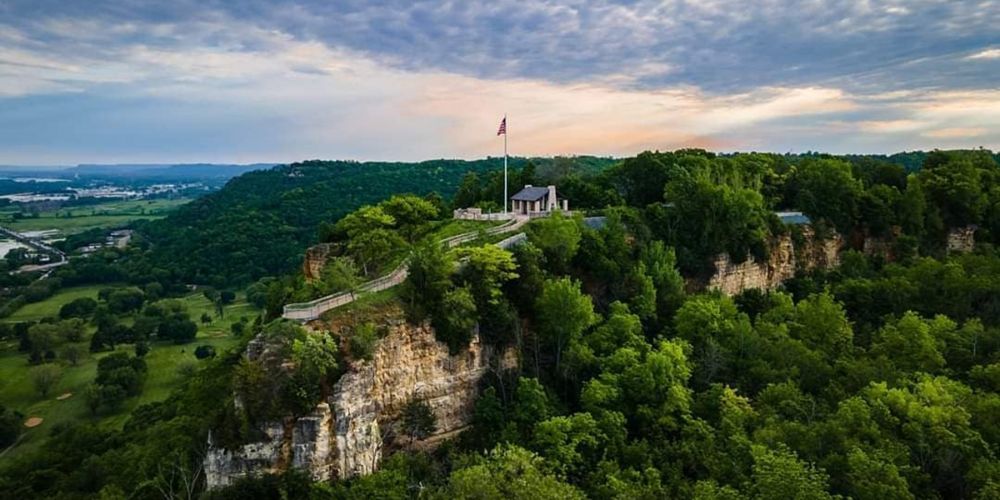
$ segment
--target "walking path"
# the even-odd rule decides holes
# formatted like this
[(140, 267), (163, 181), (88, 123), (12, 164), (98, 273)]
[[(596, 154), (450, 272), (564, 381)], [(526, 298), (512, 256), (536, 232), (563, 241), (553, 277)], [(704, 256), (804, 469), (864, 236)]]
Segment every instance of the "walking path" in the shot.
[[(341, 292), (319, 298), (312, 301), (300, 303), (291, 303), (284, 306), (282, 318), (306, 322), (319, 318), (323, 313), (350, 303), (356, 300), (358, 293), (376, 292), (397, 286), (406, 279), (408, 272), (408, 264), (405, 259), (400, 265), (386, 275), (362, 284), (356, 291)], [(516, 217), (503, 224), (483, 231), (469, 232), (443, 239), (439, 243), (447, 248), (452, 248), (477, 239), (482, 235), (488, 236), (509, 233), (519, 229), (530, 220), (526, 217)], [(520, 233), (496, 243), (502, 248), (508, 248), (523, 241), (526, 237), (525, 233)]]

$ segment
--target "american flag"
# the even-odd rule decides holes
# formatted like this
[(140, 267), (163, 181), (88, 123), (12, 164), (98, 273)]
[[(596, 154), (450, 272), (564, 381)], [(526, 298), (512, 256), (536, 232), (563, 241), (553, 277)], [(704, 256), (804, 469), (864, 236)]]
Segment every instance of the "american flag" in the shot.
[(504, 117), (501, 122), (497, 133), (497, 136), (506, 134), (506, 117)]

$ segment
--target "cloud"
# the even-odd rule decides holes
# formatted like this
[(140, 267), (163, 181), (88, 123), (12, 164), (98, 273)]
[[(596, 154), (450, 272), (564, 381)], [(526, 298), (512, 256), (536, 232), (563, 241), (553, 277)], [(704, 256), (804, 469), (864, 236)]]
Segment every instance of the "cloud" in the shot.
[(1000, 49), (996, 48), (992, 48), (990, 49), (982, 50), (966, 57), (966, 59), (974, 60), (981, 59), (986, 59), (991, 60), (1000, 58)]
[[(58, 41), (67, 51), (88, 44), (93, 48), (109, 35), (151, 38), (158, 43), (212, 43), (215, 39), (178, 37), (178, 26), (228, 20), (355, 52), (386, 65), (410, 71), (437, 71), (489, 79), (532, 79), (563, 83), (614, 82), (616, 86), (651, 88), (691, 85), (713, 92), (741, 92), (772, 86), (835, 86), (853, 92), (877, 93), (893, 89), (936, 88), (980, 88), (993, 85), (996, 73), (985, 67), (962, 67), (965, 54), (990, 54), (1000, 16), (997, 0), (957, 2), (950, 0), (846, 0), (834, 2), (771, 0), (748, 7), (744, 0), (589, 0), (493, 0), (486, 2), (323, 0), (180, 0), (159, 4), (129, 0), (96, 0), (84, 3), (53, 0), (10, 0), (8, 17), (35, 36)], [(94, 27), (80, 22), (92, 17)]]
[(939, 129), (926, 132), (923, 135), (927, 137), (942, 139), (952, 139), (956, 138), (961, 139), (975, 137), (979, 137), (987, 134), (988, 130), (984, 128), (947, 128), (943, 129)]
[[(878, 152), (937, 147), (1000, 146), (1000, 91), (993, 82), (968, 88), (979, 76), (977, 64), (960, 82), (931, 88), (876, 85), (886, 70), (867, 70), (849, 50), (860, 32), (878, 42), (932, 6), (944, 14), (957, 38), (973, 36), (982, 21), (931, 1), (874, 7), (865, 2), (849, 2), (836, 8), (813, 3), (799, 9), (820, 17), (808, 22), (813, 36), (827, 40), (813, 63), (790, 44), (794, 66), (783, 67), (784, 56), (760, 37), (775, 36), (774, 44), (793, 43), (805, 26), (775, 26), (808, 15), (783, 11), (775, 4), (763, 8), (775, 18), (721, 0), (690, 5), (671, 2), (590, 3), (530, 2), (513, 14), (510, 0), (499, 0), (490, 6), (469, 3), (388, 5), (348, 2), (335, 12), (316, 4), (297, 4), (279, 12), (267, 4), (247, 3), (239, 14), (223, 8), (193, 9), (182, 1), (160, 7), (169, 11), (121, 16), (146, 4), (125, 4), (111, 14), (99, 7), (73, 16), (28, 17), (17, 25), (0, 26), (0, 164), (98, 161), (290, 161), (304, 158), (407, 159), (499, 155), (501, 145), (493, 134), (499, 115), (509, 113), (511, 153), (522, 155), (581, 154), (630, 155), (642, 150), (699, 147), (720, 150)], [(813, 68), (827, 57), (837, 57), (848, 71), (834, 77)], [(888, 67), (909, 64), (924, 52), (919, 47)], [(935, 61), (962, 61), (949, 50)], [(578, 44), (574, 53), (565, 50), (570, 41)], [(738, 84), (726, 83), (741, 71)]]

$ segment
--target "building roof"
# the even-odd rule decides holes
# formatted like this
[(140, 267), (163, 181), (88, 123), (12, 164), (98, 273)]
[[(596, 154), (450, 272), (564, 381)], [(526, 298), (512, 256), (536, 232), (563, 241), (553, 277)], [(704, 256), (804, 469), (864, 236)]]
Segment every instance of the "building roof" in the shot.
[(548, 194), (548, 187), (526, 187), (511, 197), (512, 200), (525, 201), (536, 201), (541, 199)]
[(591, 217), (585, 217), (583, 220), (584, 225), (591, 229), (597, 230), (601, 229), (606, 226), (607, 217), (603, 216), (595, 216)]
[(789, 211), (787, 212), (776, 212), (776, 214), (783, 223), (795, 225), (808, 224), (810, 223), (810, 219), (805, 215), (801, 212), (795, 212)]

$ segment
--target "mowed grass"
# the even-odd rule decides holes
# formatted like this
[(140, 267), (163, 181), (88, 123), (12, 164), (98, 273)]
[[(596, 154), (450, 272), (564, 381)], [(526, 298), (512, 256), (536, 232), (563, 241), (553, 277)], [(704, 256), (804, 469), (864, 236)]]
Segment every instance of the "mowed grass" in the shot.
[[(224, 308), (224, 317), (219, 318), (213, 305), (198, 291), (179, 299), (187, 305), (192, 319), (200, 326), (195, 342), (181, 345), (164, 342), (152, 342), (150, 351), (145, 358), (148, 370), (142, 393), (137, 397), (128, 399), (121, 409), (113, 413), (104, 410), (94, 417), (85, 403), (82, 391), (95, 380), (98, 361), (112, 352), (90, 353), (74, 367), (64, 362), (57, 362), (62, 370), (62, 377), (45, 399), (34, 388), (30, 375), (31, 371), (26, 354), (17, 352), (17, 342), (7, 342), (0, 347), (0, 404), (23, 413), (27, 417), (41, 417), (44, 421), (39, 427), (25, 430), (21, 442), (2, 457), (0, 462), (37, 448), (47, 437), (54, 426), (67, 422), (93, 422), (109, 428), (119, 428), (125, 423), (133, 409), (142, 404), (165, 400), (184, 380), (184, 375), (177, 369), (181, 364), (191, 362), (201, 364), (193, 354), (196, 347), (205, 344), (213, 346), (220, 356), (228, 350), (241, 347), (245, 340), (231, 335), (231, 324), (245, 316), (251, 321), (261, 312), (246, 302), (241, 293), (236, 302)], [(134, 353), (134, 344), (117, 346), (116, 352)], [(92, 326), (85, 339), (78, 344), (86, 351), (89, 346), (89, 337), (94, 330)], [(201, 323), (200, 316), (207, 312), (212, 319), (211, 323)], [(73, 397), (60, 401), (55, 398), (67, 392), (73, 393)]]
[(94, 205), (62, 208), (57, 210), (40, 212), (37, 217), (26, 217), (18, 220), (12, 217), (18, 210), (10, 208), (0, 211), (0, 224), (18, 232), (50, 230), (58, 230), (61, 236), (73, 234), (96, 228), (107, 228), (120, 226), (139, 219), (156, 219), (161, 218), (185, 203), (189, 202), (191, 198), (140, 200), (114, 200)]
[(507, 221), (481, 221), (457, 219), (449, 219), (435, 224), (429, 232), (426, 238), (432, 241), (439, 241), (446, 238), (473, 231), (486, 230), (506, 222)]
[(61, 290), (52, 296), (42, 301), (26, 304), (16, 311), (10, 316), (0, 321), (12, 323), (31, 321), (37, 321), (46, 317), (57, 317), (60, 309), (64, 305), (76, 299), (88, 297), (96, 300), (100, 289), (114, 287), (118, 285), (94, 285), (92, 286), (72, 287)]

